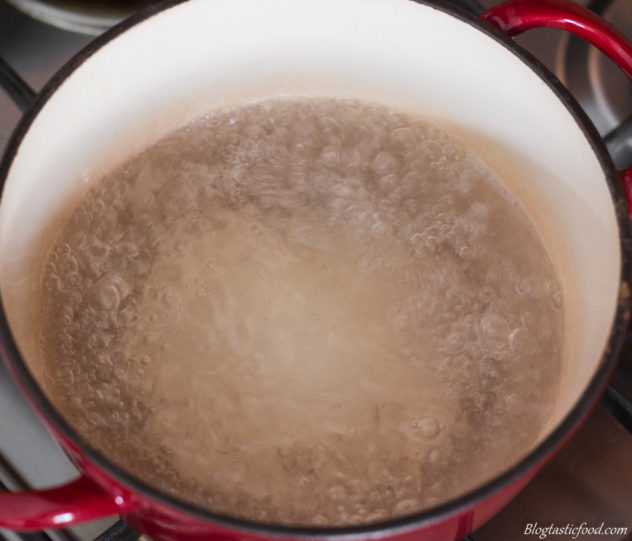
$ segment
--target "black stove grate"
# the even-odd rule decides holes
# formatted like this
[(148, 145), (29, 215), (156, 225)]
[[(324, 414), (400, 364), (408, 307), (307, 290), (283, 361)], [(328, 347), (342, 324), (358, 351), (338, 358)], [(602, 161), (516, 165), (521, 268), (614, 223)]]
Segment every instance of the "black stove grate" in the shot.
[(96, 541), (136, 541), (140, 538), (140, 534), (129, 526), (126, 522), (120, 520), (94, 540)]

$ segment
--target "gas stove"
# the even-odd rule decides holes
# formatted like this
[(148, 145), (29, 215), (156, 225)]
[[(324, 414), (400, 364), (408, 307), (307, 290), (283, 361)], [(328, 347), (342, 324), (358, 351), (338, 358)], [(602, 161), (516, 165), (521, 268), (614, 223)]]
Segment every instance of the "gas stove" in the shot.
[[(632, 541), (632, 411), (627, 411), (620, 395), (632, 400), (632, 337), (624, 348), (611, 388), (570, 442), (505, 509), (469, 537), (469, 541), (517, 540), (522, 538), (529, 524), (541, 526), (598, 525), (627, 527), (627, 534), (577, 536), (576, 539)], [(618, 168), (632, 166), (632, 88), (628, 80), (601, 54), (581, 40), (557, 30), (538, 29), (519, 37), (517, 41), (549, 67), (578, 99), (604, 138)], [(0, 362), (0, 489), (16, 490), (31, 487), (38, 488), (62, 483), (76, 476), (77, 472), (55, 442), (32, 412), (9, 378), (4, 365)], [(90, 41), (92, 37), (50, 26), (32, 19), (4, 1), (0, 0), (0, 54), (32, 88), (38, 89), (75, 53)], [(117, 520), (113, 518), (61, 531), (21, 535), (0, 530), (0, 539), (82, 540), (93, 539), (112, 526)], [(577, 3), (590, 7), (632, 39), (632, 11), (629, 0), (578, 0)], [(4, 92), (0, 92), (0, 153), (4, 148), (12, 130), (20, 118), (20, 111)], [(452, 0), (467, 9), (474, 10), (494, 6), (499, 0)], [(103, 539), (132, 539), (138, 537), (119, 523)], [(572, 535), (554, 535), (555, 539), (573, 539)], [(98, 33), (102, 28), (92, 25), (91, 30)]]

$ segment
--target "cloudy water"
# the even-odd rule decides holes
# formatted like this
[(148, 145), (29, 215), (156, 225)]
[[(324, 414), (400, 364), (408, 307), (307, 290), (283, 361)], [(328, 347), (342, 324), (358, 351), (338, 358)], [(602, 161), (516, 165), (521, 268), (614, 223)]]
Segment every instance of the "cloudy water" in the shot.
[(308, 525), (358, 524), (408, 514), (446, 500), (480, 484), (518, 460), (535, 442), (557, 392), (563, 344), (560, 285), (541, 240), (523, 208), (461, 143), (424, 121), (364, 102), (331, 99), (270, 100), (215, 112), (172, 134), (96, 183), (69, 218), (51, 251), (43, 277), (40, 330), (47, 388), (57, 407), (88, 442), (126, 470), (163, 491), (217, 512), (268, 522)]

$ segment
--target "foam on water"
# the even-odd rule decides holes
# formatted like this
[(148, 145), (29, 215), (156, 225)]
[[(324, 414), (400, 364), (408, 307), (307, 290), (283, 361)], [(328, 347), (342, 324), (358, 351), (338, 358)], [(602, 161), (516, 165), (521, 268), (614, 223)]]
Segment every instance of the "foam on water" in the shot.
[(559, 283), (540, 238), (523, 209), (464, 146), (430, 124), (376, 105), (347, 100), (288, 99), (267, 101), (213, 113), (174, 133), (98, 182), (71, 215), (51, 252), (42, 281), (41, 354), (46, 364), (46, 386), (57, 407), (92, 445), (138, 477), (164, 491), (218, 512), (266, 521), (307, 525), (358, 524), (411, 513), (453, 497), (492, 477), (521, 457), (535, 441), (557, 390), (563, 341)]

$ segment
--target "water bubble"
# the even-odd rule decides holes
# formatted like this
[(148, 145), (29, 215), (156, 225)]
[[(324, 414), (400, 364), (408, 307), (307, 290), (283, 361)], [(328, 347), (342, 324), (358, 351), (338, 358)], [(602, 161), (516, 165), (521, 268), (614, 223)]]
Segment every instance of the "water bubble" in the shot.
[(474, 257), (474, 252), (470, 246), (465, 245), (461, 245), (461, 246), (457, 248), (457, 253), (460, 259), (464, 260), (465, 261), (470, 261), (475, 258)]
[(120, 302), (120, 297), (118, 291), (116, 287), (112, 285), (106, 285), (100, 289), (98, 294), (99, 302), (102, 308), (109, 311), (117, 310)]
[(408, 127), (401, 127), (394, 129), (391, 133), (391, 137), (392, 141), (404, 147), (410, 147), (410, 145), (416, 144), (416, 137), (415, 132), (412, 128)]
[(438, 422), (434, 418), (430, 417), (424, 417), (419, 419), (412, 422), (412, 428), (419, 432), (423, 437), (430, 438), (436, 437), (439, 434), (440, 430)]
[(530, 333), (525, 328), (521, 327), (515, 329), (510, 333), (509, 338), (509, 345), (512, 351), (515, 352), (521, 351), (522, 352), (526, 351), (531, 344), (532, 340)]
[(516, 286), (516, 291), (519, 296), (523, 297), (527, 297), (531, 295), (535, 292), (537, 285), (536, 281), (533, 277), (529, 277), (520, 281)]
[(441, 240), (441, 239), (438, 235), (434, 235), (430, 234), (425, 237), (425, 245), (429, 248), (434, 249), (440, 244)]
[(391, 173), (380, 177), (378, 183), (381, 189), (387, 190), (391, 190), (399, 184), (400, 180), (398, 175), (394, 173)]
[(376, 172), (380, 175), (385, 175), (394, 171), (399, 168), (400, 162), (396, 155), (390, 152), (386, 151), (380, 151), (376, 156), (373, 162), (373, 166)]
[(417, 511), (420, 507), (420, 502), (416, 499), (412, 498), (408, 498), (400, 501), (395, 505), (394, 512), (398, 515), (402, 515), (410, 513)]
[(504, 401), (506, 406), (511, 410), (517, 412), (521, 405), (521, 400), (519, 396), (515, 393), (511, 393), (505, 397)]
[(376, 510), (369, 513), (366, 517), (366, 522), (370, 524), (371, 523), (380, 521), (386, 518), (387, 514), (385, 510)]
[(63, 269), (63, 272), (70, 274), (77, 273), (79, 266), (76, 258), (73, 254), (68, 254), (60, 262), (61, 269)]
[(432, 465), (437, 465), (443, 462), (446, 458), (445, 452), (440, 448), (434, 448), (429, 452), (428, 457), (428, 462)]
[(327, 489), (327, 495), (331, 500), (338, 501), (344, 500), (347, 494), (346, 489), (342, 486), (336, 485)]
[(61, 278), (55, 274), (48, 274), (45, 278), (44, 282), (44, 286), (46, 290), (52, 293), (58, 291), (63, 288)]
[(119, 247), (128, 257), (133, 258), (139, 254), (139, 248), (137, 243), (131, 240), (123, 241), (119, 244)]
[(188, 239), (179, 239), (175, 244), (175, 251), (180, 255), (184, 255), (190, 252), (191, 248), (191, 241)]
[(332, 168), (338, 166), (340, 159), (340, 155), (338, 147), (330, 145), (325, 147), (322, 151), (321, 155), (321, 159), (324, 165)]
[(505, 318), (499, 314), (495, 313), (487, 313), (482, 317), (480, 327), (484, 336), (500, 342), (507, 340), (510, 330), (509, 324)]
[(107, 353), (103, 352), (99, 352), (96, 356), (97, 363), (101, 365), (109, 368), (113, 367), (113, 362), (111, 356)]

